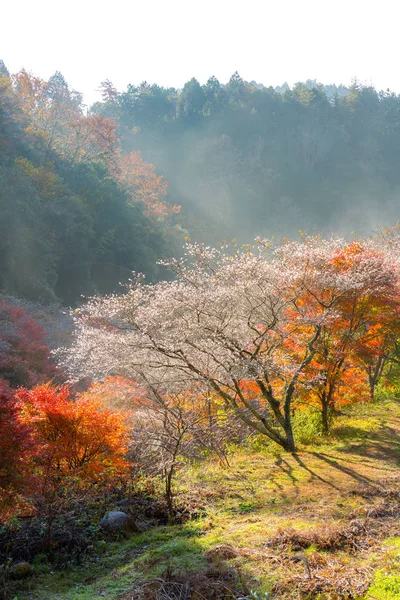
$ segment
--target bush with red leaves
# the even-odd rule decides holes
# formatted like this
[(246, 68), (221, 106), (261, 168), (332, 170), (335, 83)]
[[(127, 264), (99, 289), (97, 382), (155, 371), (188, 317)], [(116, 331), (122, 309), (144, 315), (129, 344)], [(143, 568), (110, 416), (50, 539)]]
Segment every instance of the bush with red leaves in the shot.
[(33, 441), (28, 428), (19, 419), (17, 404), (11, 389), (4, 380), (0, 379), (0, 522), (18, 512), (25, 504), (22, 495), (30, 484), (30, 460), (34, 453)]
[(0, 377), (7, 381), (10, 386), (15, 388), (22, 386), (31, 387), (54, 379), (59, 371), (51, 358), (50, 350), (45, 341), (45, 332), (41, 326), (22, 308), (11, 306), (0, 299)]

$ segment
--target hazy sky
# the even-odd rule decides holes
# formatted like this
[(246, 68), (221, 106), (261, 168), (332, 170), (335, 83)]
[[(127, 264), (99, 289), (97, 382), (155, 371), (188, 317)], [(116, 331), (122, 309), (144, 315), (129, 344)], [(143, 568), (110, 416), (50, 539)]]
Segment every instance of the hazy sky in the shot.
[(400, 93), (399, 34), (400, 3), (396, 0), (239, 0), (106, 0), (18, 0), (4, 0), (0, 9), (1, 22), (0, 55), (12, 73), (23, 67), (46, 79), (59, 69), (72, 87), (84, 93), (88, 104), (97, 98), (96, 90), (102, 80), (109, 78), (118, 89), (146, 80), (150, 83), (180, 87), (194, 75), (202, 84), (213, 74), (224, 84), (236, 69), (244, 79), (275, 86), (287, 81), (291, 84), (309, 78), (326, 83), (349, 83), (354, 77), (383, 89), (389, 88)]

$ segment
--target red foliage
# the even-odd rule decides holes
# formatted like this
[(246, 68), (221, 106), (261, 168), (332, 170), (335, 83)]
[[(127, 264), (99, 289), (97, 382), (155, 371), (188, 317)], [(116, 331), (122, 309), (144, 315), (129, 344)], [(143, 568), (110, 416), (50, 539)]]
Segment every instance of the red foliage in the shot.
[(33, 453), (32, 441), (28, 428), (18, 420), (18, 409), (11, 389), (4, 380), (0, 380), (0, 521), (5, 520), (24, 506), (21, 493), (25, 491), (30, 482), (28, 478), (29, 460)]
[(126, 477), (129, 467), (125, 457), (128, 447), (128, 429), (123, 415), (104, 407), (98, 400), (86, 395), (79, 396), (76, 400), (72, 399), (68, 387), (57, 388), (48, 383), (29, 390), (21, 388), (14, 393), (4, 380), (0, 380), (0, 523), (27, 509), (30, 513), (37, 508), (52, 513), (78, 491), (91, 494), (91, 490), (117, 483)]
[(51, 359), (50, 350), (45, 341), (45, 333), (42, 327), (23, 309), (7, 305), (4, 301), (0, 301), (0, 377), (7, 381), (11, 387), (25, 386), (30, 387), (52, 379), (57, 375), (58, 371)]
[(39, 450), (36, 460), (36, 470), (43, 477), (46, 484), (71, 477), (79, 480), (81, 486), (88, 485), (101, 479), (105, 481), (126, 472), (128, 465), (124, 458), (127, 448), (128, 429), (125, 424), (123, 415), (103, 407), (99, 402), (87, 396), (79, 396), (75, 401), (71, 397), (68, 387), (57, 388), (48, 383), (29, 390), (21, 389), (17, 391), (16, 396), (20, 403), (20, 421), (30, 429), (36, 446)]

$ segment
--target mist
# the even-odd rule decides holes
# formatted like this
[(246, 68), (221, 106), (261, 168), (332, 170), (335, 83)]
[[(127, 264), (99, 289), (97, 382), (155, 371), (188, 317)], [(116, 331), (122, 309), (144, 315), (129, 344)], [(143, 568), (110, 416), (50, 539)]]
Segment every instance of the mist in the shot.
[(0, 272), (0, 292), (24, 298), (75, 306), (92, 293), (122, 292), (121, 283), (126, 283), (136, 271), (144, 274), (151, 283), (167, 277), (165, 269), (157, 264), (159, 260), (181, 254), (185, 238), (217, 246), (234, 238), (239, 244), (252, 243), (256, 237), (293, 238), (302, 232), (349, 237), (367, 236), (381, 227), (397, 223), (400, 192), (398, 157), (400, 150), (400, 130), (397, 117), (400, 111), (400, 97), (354, 81), (352, 85), (324, 84), (310, 79), (291, 87), (286, 83), (274, 89), (256, 81), (246, 82), (236, 71), (225, 84), (211, 76), (204, 85), (193, 78), (180, 90), (144, 82), (118, 91), (109, 80), (100, 87), (102, 99), (87, 110), (81, 97), (58, 71), (46, 82), (24, 71), (11, 76), (4, 63), (0, 62), (0, 204), (2, 210)]
[(120, 134), (126, 150), (138, 150), (168, 180), (170, 201), (181, 205), (180, 222), (195, 239), (214, 244), (233, 236), (243, 243), (251, 242), (257, 235), (294, 236), (302, 231), (344, 235), (367, 235), (381, 224), (389, 225), (398, 219), (399, 179), (396, 158), (400, 137), (393, 115), (400, 107), (400, 97), (390, 92), (383, 93), (355, 81), (351, 86), (321, 84), (313, 79), (290, 87), (286, 84), (274, 89), (255, 82), (246, 82), (236, 72), (226, 85), (211, 77), (203, 86), (193, 78), (179, 91), (154, 85), (143, 84), (118, 93), (112, 100), (96, 104), (93, 109), (101, 114), (114, 115), (118, 119)]

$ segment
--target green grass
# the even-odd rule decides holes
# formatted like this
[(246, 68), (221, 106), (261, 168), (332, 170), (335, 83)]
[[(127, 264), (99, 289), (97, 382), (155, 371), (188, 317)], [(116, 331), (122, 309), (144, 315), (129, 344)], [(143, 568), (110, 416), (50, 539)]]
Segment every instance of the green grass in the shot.
[[(206, 510), (202, 518), (180, 526), (158, 527), (123, 541), (97, 545), (97, 555), (85, 558), (84, 564), (62, 571), (46, 572), (48, 567), (39, 560), (34, 577), (14, 585), (10, 598), (17, 600), (122, 600), (140, 582), (163, 576), (166, 572), (178, 575), (203, 571), (213, 564), (219, 567), (225, 564), (259, 592), (272, 592), (274, 598), (328, 600), (329, 596), (322, 593), (304, 591), (305, 561), (293, 561), (290, 550), (271, 547), (269, 543), (283, 532), (295, 531), (314, 537), (306, 551), (312, 573), (333, 579), (343, 573), (343, 580), (361, 576), (372, 581), (370, 589), (359, 596), (367, 600), (393, 600), (400, 597), (400, 538), (394, 539), (389, 526), (382, 530), (382, 540), (373, 540), (370, 548), (351, 554), (344, 550), (327, 553), (318, 549), (318, 536), (332, 528), (345, 526), (351, 518), (363, 519), (370, 509), (385, 502), (384, 490), (398, 487), (400, 455), (400, 402), (386, 400), (381, 402), (346, 408), (346, 415), (337, 418), (329, 438), (316, 438), (313, 446), (301, 446), (298, 453), (293, 455), (275, 449), (269, 453), (262, 440), (253, 440), (247, 448), (232, 449), (229, 469), (211, 460), (199, 465), (185, 465), (179, 483), (179, 493), (181, 501), (190, 503), (192, 498), (204, 503)], [(223, 544), (233, 546), (235, 557), (228, 559), (210, 558), (210, 551)], [(381, 489), (382, 493), (367, 498), (363, 492), (368, 488)]]
[[(23, 582), (14, 586), (12, 599), (18, 600), (28, 598), (46, 600), (90, 600), (104, 599), (105, 596), (111, 600), (119, 597), (130, 590), (136, 581), (160, 576), (169, 567), (176, 573), (202, 569), (205, 565), (204, 548), (198, 544), (198, 523), (191, 523), (183, 526), (160, 527), (122, 541), (107, 543), (106, 553), (87, 558), (81, 566), (72, 566), (66, 570), (44, 573), (38, 568), (38, 575), (30, 582)], [(31, 590), (25, 589), (30, 584)]]
[(385, 541), (388, 551), (385, 562), (384, 568), (376, 570), (373, 582), (365, 596), (365, 600), (398, 600), (400, 597), (400, 537), (396, 537)]

